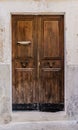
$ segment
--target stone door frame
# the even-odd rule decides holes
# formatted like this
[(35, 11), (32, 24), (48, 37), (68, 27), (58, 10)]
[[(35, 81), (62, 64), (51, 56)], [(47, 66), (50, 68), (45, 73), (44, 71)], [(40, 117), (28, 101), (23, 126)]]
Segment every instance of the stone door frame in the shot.
[[(21, 12), (19, 13), (14, 12), (10, 13), (10, 19), (12, 15), (64, 15), (64, 111), (61, 112), (62, 113), (62, 117), (65, 117), (66, 115), (67, 108), (66, 99), (66, 52), (65, 39), (65, 13), (64, 12), (62, 13), (50, 13), (52, 12), (49, 13), (45, 12), (47, 13), (42, 12), (44, 13), (36, 12), (31, 13), (29, 12), (30, 13), (25, 13)], [(11, 88), (11, 98), (10, 96), (11, 100), (11, 105), (10, 103), (11, 107), (12, 116), (14, 112), (12, 110), (12, 86)], [(11, 87), (12, 85), (12, 61), (11, 64), (11, 74), (10, 72), (11, 78)], [(12, 30), (11, 32), (11, 51), (12, 53)], [(57, 120), (57, 115), (55, 112), (55, 117)], [(60, 113), (59, 111), (58, 114), (60, 118)], [(19, 112), (17, 112), (18, 114), (17, 115), (19, 116)], [(12, 54), (11, 53), (11, 58), (12, 58)], [(12, 26), (11, 25), (11, 27), (12, 27)], [(21, 113), (22, 113), (22, 112), (21, 111)], [(25, 113), (26, 113), (26, 112), (25, 111)], [(33, 113), (33, 112), (32, 111), (32, 113)]]

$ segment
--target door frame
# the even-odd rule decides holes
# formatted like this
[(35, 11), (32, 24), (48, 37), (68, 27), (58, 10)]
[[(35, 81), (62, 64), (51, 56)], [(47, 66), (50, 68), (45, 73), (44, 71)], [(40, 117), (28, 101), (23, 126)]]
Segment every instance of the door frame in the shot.
[[(30, 12), (26, 13), (20, 12), (22, 13), (13, 13), (15, 12), (11, 13), (11, 44), (12, 42), (12, 15), (35, 15), (33, 16), (38, 15), (36, 16), (41, 15), (63, 15), (64, 17), (64, 112), (66, 110), (65, 106), (66, 102), (65, 97), (66, 93), (65, 93), (66, 79), (66, 53), (65, 55), (66, 51), (65, 53), (66, 48), (65, 43), (65, 13), (49, 13), (51, 12), (47, 13), (42, 12), (44, 13), (35, 12), (31, 13)], [(12, 43), (11, 45), (11, 87), (12, 85)], [(11, 109), (12, 107), (12, 86), (11, 88)]]

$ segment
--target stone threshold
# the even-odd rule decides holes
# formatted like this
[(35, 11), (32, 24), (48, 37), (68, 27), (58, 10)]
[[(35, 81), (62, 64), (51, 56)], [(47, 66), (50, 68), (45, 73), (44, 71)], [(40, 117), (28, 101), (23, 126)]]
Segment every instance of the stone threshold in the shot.
[(52, 113), (53, 112), (44, 112), (32, 111), (34, 112), (30, 111), (32, 112), (28, 111), (24, 112), (18, 111), (20, 112), (12, 112), (12, 122), (32, 122), (45, 121), (58, 121), (62, 120), (60, 121), (64, 120), (68, 120), (64, 111)]

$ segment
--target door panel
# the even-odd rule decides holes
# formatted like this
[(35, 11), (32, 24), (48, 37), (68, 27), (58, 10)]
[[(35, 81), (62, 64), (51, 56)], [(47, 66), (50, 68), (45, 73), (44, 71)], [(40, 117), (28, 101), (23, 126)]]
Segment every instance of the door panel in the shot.
[[(26, 16), (28, 17), (20, 16), (13, 16), (12, 19), (13, 23), (12, 24), (13, 27), (15, 23), (15, 33), (13, 33), (13, 104), (28, 104), (37, 102), (38, 104), (38, 94), (36, 89), (38, 89), (37, 84), (36, 78), (37, 72), (37, 55), (35, 53), (37, 52), (36, 47), (37, 46), (36, 41), (36, 34), (34, 33), (35, 29), (35, 21), (36, 21), (33, 16)], [(14, 32), (14, 27), (13, 30)]]
[(13, 110), (31, 110), (52, 111), (56, 111), (63, 110), (64, 106), (64, 17), (62, 16), (41, 15), (37, 16), (31, 15), (13, 15), (12, 18), (12, 71), (13, 91)]
[(17, 102), (21, 104), (28, 103), (32, 103), (35, 98), (35, 91), (33, 94), (33, 90), (35, 90), (35, 76), (34, 78), (35, 74), (35, 71), (31, 69), (31, 70), (26, 69), (28, 70), (16, 69), (16, 88)]
[(59, 69), (54, 69), (44, 68), (46, 69), (42, 69), (41, 72), (41, 78), (40, 82), (41, 80), (40, 87), (41, 85), (40, 90), (41, 91), (40, 98), (40, 102), (43, 103), (59, 103), (60, 101), (60, 95), (61, 97), (60, 92), (61, 78), (61, 70)]
[(18, 33), (17, 37), (17, 41), (30, 41), (31, 43), (30, 44), (26, 46), (22, 45), (18, 45), (17, 48), (18, 53), (17, 54), (19, 55), (16, 55), (23, 58), (26, 57), (33, 57), (33, 51), (34, 53), (33, 48), (34, 38), (33, 40), (34, 29), (33, 22), (35, 21), (31, 21), (31, 18), (30, 21), (29, 20), (25, 21), (20, 20), (22, 21), (17, 21), (17, 35)]
[(42, 40), (43, 43), (43, 50), (44, 48), (43, 55), (45, 57), (59, 57), (59, 50), (60, 52), (59, 47), (59, 22), (57, 21), (53, 21), (50, 19), (51, 20), (47, 19), (44, 21), (42, 21), (43, 26), (42, 24), (43, 28), (42, 27), (43, 31), (42, 29), (43, 35), (42, 33), (43, 39), (42, 38), (43, 42)]
[(40, 31), (39, 32), (41, 37), (39, 38), (41, 39), (39, 43), (39, 50), (40, 68), (40, 76), (39, 99), (41, 100), (39, 100), (42, 105), (42, 110), (44, 106), (45, 108), (45, 110), (49, 108), (49, 110), (52, 106), (52, 104), (57, 104), (58, 107), (58, 104), (63, 104), (64, 102), (64, 80), (63, 82), (64, 77), (63, 72), (64, 74), (64, 63), (63, 41), (64, 43), (63, 34), (63, 26), (64, 28), (63, 21), (63, 17), (61, 16), (41, 16), (39, 19), (40, 22), (41, 20), (41, 23), (39, 27)]
[(61, 51), (61, 49), (63, 49), (61, 44), (64, 44), (62, 43), (63, 37), (62, 33), (63, 31), (63, 27), (62, 23), (63, 19), (62, 20), (61, 16), (55, 16), (57, 17), (49, 16), (43, 16), (39, 19), (42, 19), (40, 20), (41, 22), (41, 26), (40, 24), (41, 28), (41, 32), (40, 30), (41, 36), (41, 46), (42, 50), (39, 51), (42, 53), (39, 53), (43, 55), (40, 57), (47, 58), (60, 58), (62, 56)]

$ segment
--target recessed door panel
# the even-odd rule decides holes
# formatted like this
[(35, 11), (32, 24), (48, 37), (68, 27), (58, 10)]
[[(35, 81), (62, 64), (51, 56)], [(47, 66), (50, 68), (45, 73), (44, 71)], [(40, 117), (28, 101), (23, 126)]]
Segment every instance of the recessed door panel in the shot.
[[(33, 37), (34, 33), (34, 24), (33, 26), (34, 19), (32, 22), (31, 18), (29, 22), (29, 20), (25, 21), (26, 20), (22, 21), (24, 20), (18, 21), (17, 22), (17, 35), (18, 33), (17, 37), (17, 41), (18, 47), (17, 45), (18, 56), (23, 58), (26, 57), (33, 57), (33, 45), (34, 41)], [(25, 45), (21, 44), (20, 42), (29, 42)]]
[(58, 69), (51, 69), (47, 68), (49, 69), (45, 68), (47, 69), (42, 69), (41, 72), (41, 78), (40, 82), (41, 80), (40, 87), (41, 85), (40, 90), (41, 91), (40, 98), (40, 102), (43, 103), (50, 103), (55, 104), (56, 103), (60, 103), (60, 98), (61, 94), (60, 96), (61, 82), (61, 72), (60, 68)]
[(57, 21), (51, 21), (51, 19), (48, 20), (44, 21), (43, 22), (43, 44), (44, 52), (43, 56), (46, 57), (59, 57), (60, 53), (59, 46), (59, 22)]

